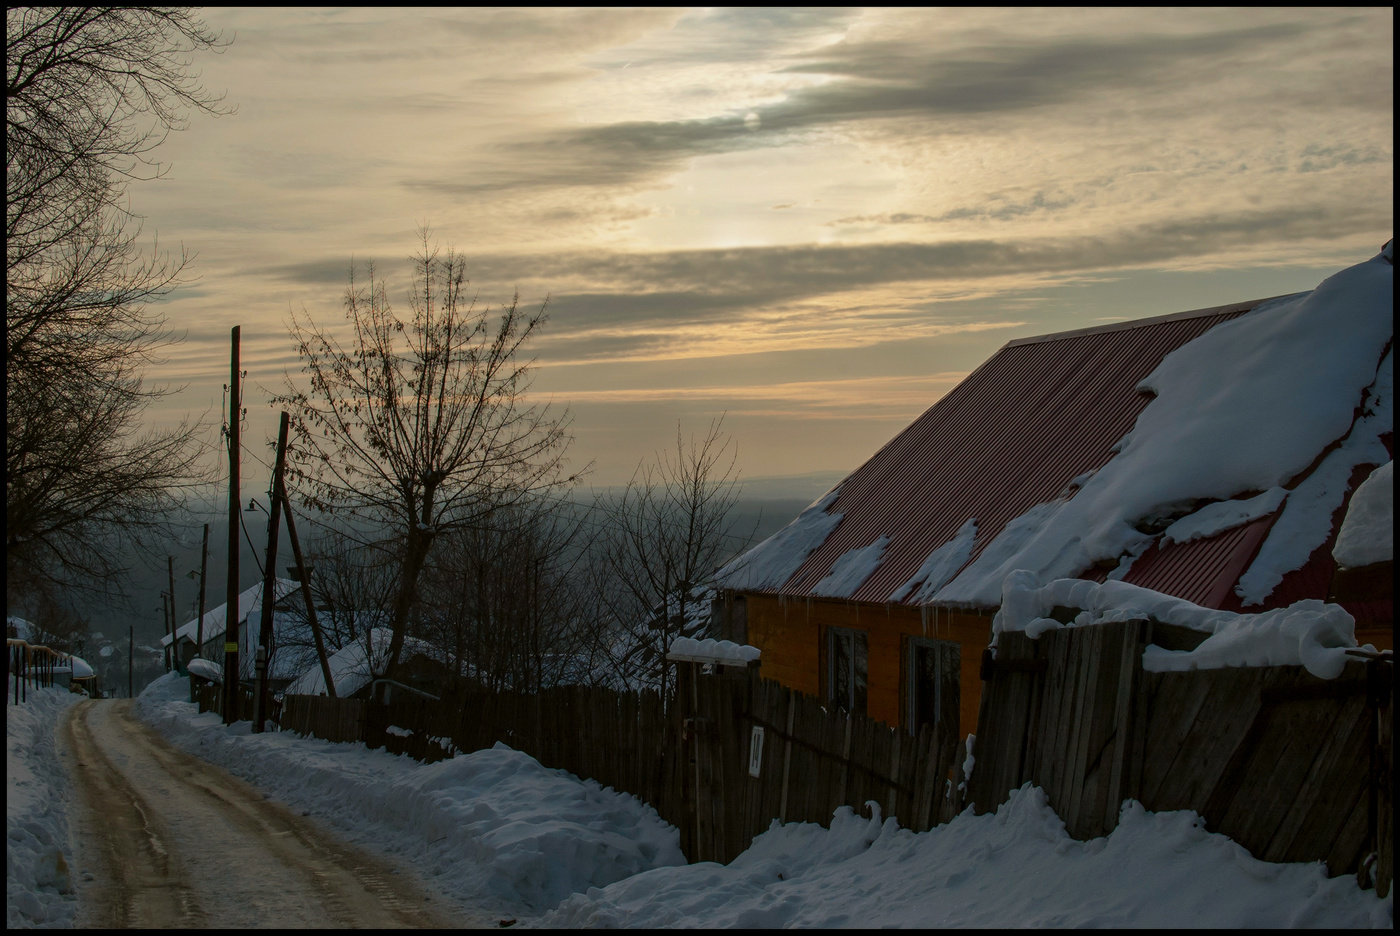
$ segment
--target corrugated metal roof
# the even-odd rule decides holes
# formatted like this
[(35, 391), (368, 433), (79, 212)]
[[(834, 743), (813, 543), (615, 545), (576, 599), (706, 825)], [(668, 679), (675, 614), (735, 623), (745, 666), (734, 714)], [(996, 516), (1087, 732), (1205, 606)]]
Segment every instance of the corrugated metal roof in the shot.
[[(1104, 465), (1114, 454), (1110, 449), (1130, 430), (1150, 398), (1135, 389), (1169, 353), (1223, 321), (1235, 318), (1267, 299), (1010, 342), (843, 481), (829, 512), (843, 514), (841, 523), (780, 588), (764, 590), (802, 597), (827, 574), (837, 558), (850, 550), (865, 547), (884, 534), (891, 538), (881, 564), (850, 598), (857, 601), (886, 602), (968, 518), (978, 518), (978, 530), (971, 558), (975, 559), (1008, 523), (1035, 505), (1068, 495), (1070, 480)], [(1258, 545), (1258, 521), (1224, 534), (1141, 558), (1128, 578), (1165, 592), (1220, 600), (1221, 583), (1202, 569), (1232, 567), (1236, 578)]]

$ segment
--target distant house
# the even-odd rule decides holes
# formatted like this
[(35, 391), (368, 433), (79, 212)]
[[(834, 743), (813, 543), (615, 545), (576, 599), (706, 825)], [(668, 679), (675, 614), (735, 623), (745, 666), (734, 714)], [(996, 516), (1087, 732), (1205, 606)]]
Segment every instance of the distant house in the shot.
[[(269, 675), (275, 688), (279, 688), (299, 674), (301, 661), (292, 654), (279, 653), (277, 647), (291, 642), (304, 643), (301, 632), (308, 628), (302, 605), (299, 582), (278, 578), (276, 582), (273, 626), (274, 646)], [(183, 673), (194, 656), (222, 665), (224, 659), (225, 627), (227, 602), (205, 613), (202, 631), (203, 645), (196, 643), (200, 635), (198, 618), (192, 619), (178, 628), (174, 636), (176, 668)], [(239, 594), (238, 632), (240, 679), (253, 679), (255, 656), (261, 623), (263, 583), (259, 582)], [(170, 634), (161, 637), (161, 648), (169, 648), (173, 642)], [(247, 626), (251, 617), (252, 627)]]
[[(389, 652), (393, 631), (388, 627), (373, 627), (361, 638), (331, 653), (327, 660), (338, 698), (365, 698), (373, 694), (385, 703), (397, 692), (407, 690), (413, 693), (440, 696), (451, 677), (445, 654), (425, 641), (405, 636), (394, 680), (378, 679), (375, 674), (383, 671)], [(284, 690), (287, 695), (326, 695), (326, 683), (320, 662), (303, 663), (303, 668)]]
[[(911, 727), (937, 719), (965, 735), (975, 730), (980, 689), (979, 666), (1008, 572), (1029, 569), (1043, 583), (1059, 578), (1119, 579), (1212, 608), (1250, 612), (1328, 596), (1337, 565), (1331, 550), (1353, 489), (1393, 452), (1393, 244), (1378, 256), (1339, 273), (1309, 292), (1011, 341), (788, 526), (721, 570), (713, 612), (718, 636), (760, 647), (764, 677), (893, 724)], [(1373, 588), (1355, 603), (1340, 588), (1335, 597), (1357, 617), (1360, 642), (1393, 647), (1393, 608), (1387, 570), (1384, 594)]]

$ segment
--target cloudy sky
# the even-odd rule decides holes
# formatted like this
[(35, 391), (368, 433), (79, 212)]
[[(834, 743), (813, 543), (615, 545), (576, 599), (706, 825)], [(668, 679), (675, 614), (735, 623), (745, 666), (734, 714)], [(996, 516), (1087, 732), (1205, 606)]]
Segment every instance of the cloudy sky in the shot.
[[(169, 320), (189, 336), (154, 377), (186, 386), (153, 416), (220, 409), (231, 325), (242, 325), (251, 444), (273, 435), (276, 419), (266, 400), (297, 361), (285, 327), (290, 308), (337, 324), (350, 260), (374, 260), (393, 300), (405, 308), (416, 225), (430, 223), (439, 242), (464, 254), (480, 304), (549, 302), (550, 322), (538, 341), (537, 393), (574, 414), (574, 464), (594, 461), (593, 485), (624, 482), (639, 459), (724, 412), (746, 478), (853, 469), (1009, 339), (1304, 290), (1338, 269), (1374, 255), (1393, 230), (1393, 11), (1379, 10), (1112, 11), (856, 10), (313, 11), (206, 9), (204, 20), (233, 43), (196, 61), (205, 85), (238, 109), (218, 119), (197, 116), (157, 152), (169, 174), (130, 189), (147, 234), (195, 253), (194, 281), (169, 298)], [(248, 490), (267, 484), (260, 465), (247, 465)]]

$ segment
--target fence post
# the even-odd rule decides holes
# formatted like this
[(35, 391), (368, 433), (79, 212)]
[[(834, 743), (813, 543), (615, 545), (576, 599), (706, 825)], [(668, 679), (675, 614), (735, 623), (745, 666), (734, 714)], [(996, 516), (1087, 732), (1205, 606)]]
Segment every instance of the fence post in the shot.
[(784, 759), (779, 815), (779, 823), (785, 823), (787, 812), (792, 751), (792, 738), (794, 726), (794, 718), (796, 705), (792, 688), (785, 689), (787, 706), (787, 712)]

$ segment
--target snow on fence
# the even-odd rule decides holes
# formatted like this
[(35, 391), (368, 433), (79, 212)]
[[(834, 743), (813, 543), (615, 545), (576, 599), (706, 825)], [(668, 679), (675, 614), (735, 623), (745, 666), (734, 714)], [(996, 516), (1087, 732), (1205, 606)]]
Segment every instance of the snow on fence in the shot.
[(1190, 809), (1201, 814), (1209, 830), (1230, 836), (1261, 859), (1275, 862), (1325, 860), (1332, 875), (1356, 871), (1375, 852), (1376, 867), (1363, 869), (1384, 896), (1393, 874), (1392, 667), (1390, 660), (1351, 660), (1337, 679), (1318, 679), (1299, 665), (1238, 667), (1178, 672), (1145, 672), (1142, 653), (1150, 643), (1172, 650), (1191, 650), (1208, 635), (1159, 622), (1136, 620), (1050, 630), (1035, 640), (1015, 630), (998, 634), (995, 654), (984, 657), (982, 695), (968, 797), (978, 813), (991, 812), (1027, 780), (1042, 788), (1072, 837), (1087, 841), (1115, 828), (1123, 799), (1135, 799), (1151, 811)]

